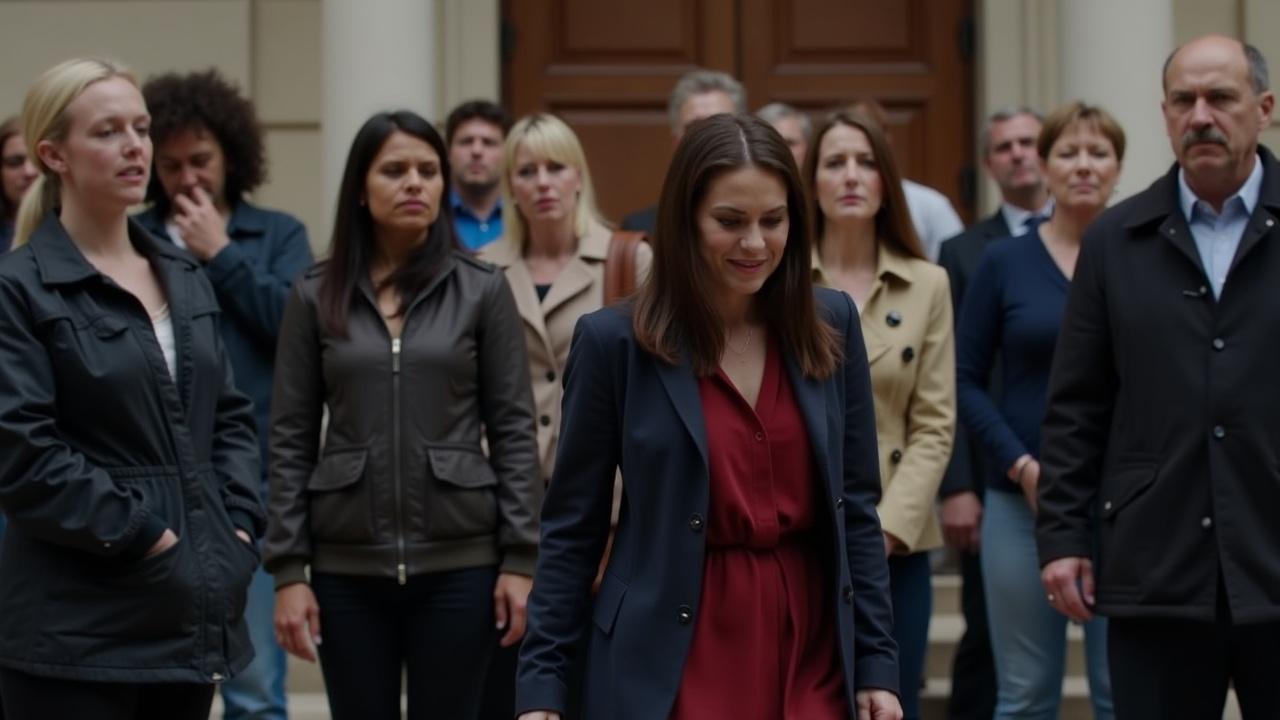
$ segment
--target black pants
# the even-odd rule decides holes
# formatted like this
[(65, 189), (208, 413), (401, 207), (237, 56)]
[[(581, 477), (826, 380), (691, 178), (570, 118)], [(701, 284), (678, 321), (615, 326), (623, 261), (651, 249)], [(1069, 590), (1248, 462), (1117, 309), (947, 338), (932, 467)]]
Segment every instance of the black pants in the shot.
[(962, 586), (961, 604), (966, 627), (956, 650), (953, 661), (951, 695), (948, 706), (948, 720), (991, 720), (994, 714), (996, 699), (996, 676), (988, 626), (988, 620), (979, 554), (960, 553)]
[(1244, 720), (1276, 720), (1280, 715), (1280, 622), (1234, 626), (1220, 587), (1218, 602), (1219, 610), (1216, 622), (1170, 619), (1108, 619), (1108, 652), (1116, 720), (1200, 720), (1221, 718), (1229, 684), (1234, 685)]
[(400, 720), (401, 672), (407, 673), (408, 720), (435, 718), (476, 718), (494, 635), (493, 593), (497, 575), (494, 566), (411, 576), (403, 587), (393, 579), (312, 573), (312, 586), (319, 604), (322, 642), (318, 650), (333, 720)]
[(77, 681), (42, 677), (7, 669), (0, 669), (0, 692), (3, 696), (4, 716), (11, 720), (49, 720), (65, 718), (91, 718), (95, 720), (208, 720), (215, 689), (213, 684), (141, 684)]

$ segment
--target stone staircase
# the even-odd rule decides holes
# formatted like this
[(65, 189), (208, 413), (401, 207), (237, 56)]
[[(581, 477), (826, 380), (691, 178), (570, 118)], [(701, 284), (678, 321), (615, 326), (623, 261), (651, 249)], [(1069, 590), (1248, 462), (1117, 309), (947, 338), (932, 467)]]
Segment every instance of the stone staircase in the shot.
[[(955, 649), (964, 630), (964, 622), (960, 612), (960, 583), (958, 574), (938, 573), (933, 578), (933, 616), (930, 628), (930, 645), (926, 663), (926, 686), (922, 693), (922, 720), (945, 720), (947, 703), (950, 693), (950, 668)], [(290, 716), (292, 720), (330, 720), (319, 666), (290, 657), (288, 685)], [(1093, 720), (1084, 671), (1084, 652), (1083, 633), (1079, 627), (1069, 625), (1068, 638), (1067, 676), (1064, 683), (1060, 720)], [(1240, 720), (1241, 716), (1233, 695), (1229, 698), (1224, 720)], [(222, 718), (220, 701), (216, 699), (211, 718)]]

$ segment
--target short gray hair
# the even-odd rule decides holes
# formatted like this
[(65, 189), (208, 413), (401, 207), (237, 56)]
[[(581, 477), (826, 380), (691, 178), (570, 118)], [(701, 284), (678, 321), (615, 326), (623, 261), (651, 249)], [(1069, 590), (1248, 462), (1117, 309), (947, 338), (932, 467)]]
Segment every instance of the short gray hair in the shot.
[(806, 143), (811, 140), (813, 131), (812, 122), (808, 115), (787, 104), (779, 102), (773, 102), (762, 107), (755, 112), (756, 116), (772, 125), (784, 119), (794, 117), (799, 121), (802, 134)]
[[(1261, 51), (1255, 46), (1249, 43), (1241, 42), (1242, 50), (1247, 63), (1250, 86), (1256, 94), (1265, 93), (1269, 88), (1269, 73), (1266, 60)], [(1167, 57), (1162, 67), (1162, 89), (1166, 94), (1168, 90), (1168, 71), (1173, 59), (1183, 46), (1179, 44)]]
[(1030, 116), (1042, 123), (1044, 118), (1040, 113), (1025, 105), (1011, 105), (999, 109), (990, 115), (984, 123), (980, 137), (980, 153), (982, 158), (986, 158), (991, 150), (991, 133), (995, 124), (1004, 122), (1020, 116)]
[(723, 92), (730, 98), (738, 113), (746, 113), (746, 93), (741, 83), (731, 76), (723, 72), (707, 70), (695, 70), (684, 75), (675, 85), (670, 96), (668, 108), (669, 120), (672, 131), (678, 133), (680, 129), (680, 110), (689, 97), (716, 91)]

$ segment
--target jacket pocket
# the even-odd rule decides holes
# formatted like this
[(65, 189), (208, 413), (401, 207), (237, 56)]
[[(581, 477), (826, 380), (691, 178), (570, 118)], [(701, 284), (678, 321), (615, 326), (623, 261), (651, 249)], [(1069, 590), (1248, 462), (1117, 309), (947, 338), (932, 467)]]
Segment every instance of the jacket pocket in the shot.
[(1101, 516), (1104, 520), (1113, 520), (1120, 511), (1148, 490), (1155, 481), (1158, 467), (1155, 461), (1120, 465), (1102, 485)]
[(1151, 541), (1160, 533), (1151, 533), (1150, 519), (1132, 512), (1132, 505), (1149, 491), (1157, 479), (1159, 465), (1154, 461), (1120, 463), (1106, 475), (1101, 487), (1098, 509), (1101, 520), (1098, 582), (1103, 592), (1131, 592), (1140, 588), (1145, 574), (1159, 558), (1160, 548)]
[(428, 488), (428, 518), (427, 537), (432, 540), (463, 538), (494, 533), (497, 519), (496, 492), (497, 478), (484, 455), (476, 448), (448, 447), (427, 447), (428, 465), (433, 479)]
[(629, 586), (610, 572), (606, 571), (599, 591), (595, 598), (592, 614), (593, 623), (606, 635), (611, 635), (624, 597)]
[(352, 543), (370, 542), (373, 538), (372, 506), (369, 494), (369, 483), (364, 482), (369, 448), (362, 446), (340, 446), (327, 449), (307, 483), (310, 511), (310, 526), (312, 537), (323, 542)]

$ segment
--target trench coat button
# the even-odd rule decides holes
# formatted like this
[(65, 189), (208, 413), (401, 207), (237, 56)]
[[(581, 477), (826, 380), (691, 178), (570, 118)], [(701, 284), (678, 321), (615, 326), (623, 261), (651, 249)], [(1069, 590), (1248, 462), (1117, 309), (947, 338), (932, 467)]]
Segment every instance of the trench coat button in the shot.
[(1106, 501), (1103, 505), (1103, 510), (1105, 511), (1109, 511), (1112, 509), (1113, 505), (1112, 501)]
[(1212, 342), (1212, 346), (1215, 350), (1220, 351), (1225, 348), (1225, 341), (1220, 338), (1214, 338)]
[(895, 310), (889, 312), (886, 317), (886, 323), (891, 327), (896, 327), (900, 325), (902, 321), (902, 314)]
[(908, 362), (912, 361), (915, 356), (915, 353), (912, 347), (906, 347), (902, 352), (902, 358), (904, 362)]
[(689, 526), (692, 531), (696, 533), (701, 532), (704, 526), (704, 521), (702, 515), (695, 513), (690, 517)]
[(1220, 425), (1215, 425), (1212, 432), (1215, 439), (1223, 439), (1226, 435), (1226, 431), (1224, 427)]
[(901, 461), (903, 455), (902, 451), (898, 449), (894, 449), (890, 454), (890, 461), (895, 464)]
[(556, 374), (554, 370), (548, 370), (546, 374), (546, 380), (549, 382), (554, 382), (556, 379)]
[(539, 420), (542, 426), (550, 426), (552, 421), (549, 415), (542, 415)]
[(1206, 530), (1212, 529), (1213, 524), (1212, 517), (1205, 516), (1201, 521), (1201, 527)]
[(836, 508), (839, 509), (843, 508), (844, 502), (844, 498), (838, 496), (834, 498), (834, 503)]
[(853, 601), (854, 595), (854, 591), (851, 586), (845, 585), (842, 591), (842, 595), (845, 602), (851, 604)]
[(693, 618), (692, 608), (687, 605), (682, 605), (678, 607), (677, 620), (680, 624), (685, 625), (689, 624)]

